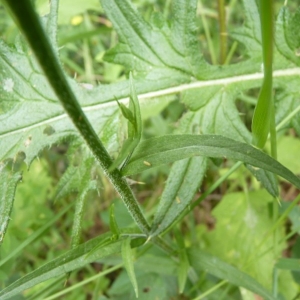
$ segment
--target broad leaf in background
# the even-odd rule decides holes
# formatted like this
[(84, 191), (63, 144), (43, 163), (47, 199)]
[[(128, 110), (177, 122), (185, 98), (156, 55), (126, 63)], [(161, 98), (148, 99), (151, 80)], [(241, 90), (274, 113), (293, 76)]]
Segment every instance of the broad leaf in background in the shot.
[(22, 178), (20, 172), (14, 172), (8, 169), (4, 164), (0, 164), (0, 245), (4, 238), (10, 218), (14, 202), (16, 187), (18, 183)]
[[(273, 236), (269, 235), (266, 239), (266, 233), (272, 228), (273, 224), (272, 218), (268, 212), (268, 206), (273, 201), (272, 197), (262, 190), (245, 193), (232, 193), (225, 195), (220, 203), (213, 211), (213, 215), (216, 220), (216, 226), (214, 230), (206, 233), (203, 239), (207, 241), (206, 249), (211, 254), (235, 266), (240, 270), (248, 274), (254, 278), (266, 288), (271, 290), (272, 284), (272, 276), (274, 260), (280, 256), (285, 247), (283, 225), (278, 230), (277, 235), (278, 241), (283, 241), (277, 244), (277, 249), (273, 248)], [(285, 293), (286, 299), (293, 299), (296, 293), (294, 284), (288, 289), (279, 289)], [(279, 280), (279, 284), (284, 286), (285, 282), (289, 280), (291, 274), (282, 274)]]
[(191, 264), (198, 273), (204, 271), (219, 278), (227, 281), (232, 284), (245, 288), (263, 297), (263, 299), (272, 300), (276, 300), (269, 291), (262, 286), (259, 282), (252, 277), (247, 274), (228, 264), (222, 260), (214, 256), (207, 254), (202, 251), (200, 253), (199, 249), (191, 249), (188, 253), (189, 261), (190, 259)]

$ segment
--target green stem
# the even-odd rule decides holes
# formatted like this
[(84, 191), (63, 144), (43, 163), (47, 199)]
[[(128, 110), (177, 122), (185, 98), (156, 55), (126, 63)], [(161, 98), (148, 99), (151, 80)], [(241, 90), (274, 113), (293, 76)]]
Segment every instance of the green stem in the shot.
[(26, 37), (49, 82), (68, 115), (98, 161), (104, 172), (108, 177), (121, 197), (131, 215), (142, 231), (147, 234), (150, 229), (149, 225), (146, 220), (132, 191), (118, 169), (110, 172), (108, 170), (113, 161), (83, 112), (74, 94), (69, 85), (57, 58), (34, 10), (30, 0), (14, 1), (16, 0), (3, 0), (2, 3), (9, 9), (17, 24)]
[(225, 1), (226, 0), (218, 0), (218, 9), (219, 29), (220, 49), (220, 64), (224, 64), (226, 60), (227, 52), (227, 37), (226, 20)]
[(217, 60), (215, 52), (213, 43), (212, 41), (210, 32), (209, 27), (207, 22), (206, 17), (204, 13), (204, 8), (203, 8), (201, 0), (199, 0), (199, 4), (200, 14), (204, 30), (208, 46), (211, 58), (212, 64), (215, 65), (217, 64)]

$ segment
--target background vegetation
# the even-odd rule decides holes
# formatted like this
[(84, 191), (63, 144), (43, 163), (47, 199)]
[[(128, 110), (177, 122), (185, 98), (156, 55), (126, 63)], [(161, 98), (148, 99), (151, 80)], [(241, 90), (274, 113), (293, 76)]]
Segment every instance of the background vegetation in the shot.
[[(299, 299), (299, 244), (299, 184), (297, 180), (277, 178), (248, 164), (237, 163), (230, 156), (208, 159), (200, 156), (150, 168), (144, 163), (142, 172), (134, 172), (127, 164), (128, 180), (149, 222), (157, 221), (152, 240), (138, 229), (128, 210), (72, 125), (59, 120), (61, 110), (55, 111), (52, 99), (57, 99), (10, 15), (0, 7), (1, 52), (0, 101), (1, 202), (0, 247), (0, 295), (5, 299), (134, 299), (138, 290), (139, 299)], [(180, 19), (179, 1), (140, 0), (130, 1), (151, 28), (147, 35), (147, 26), (142, 28), (139, 37), (127, 32), (109, 2), (96, 0), (74, 1), (60, 1), (58, 12), (57, 53), (71, 85), (91, 123), (112, 157), (117, 158), (127, 134), (126, 110), (118, 107), (116, 99), (128, 105), (128, 95), (135, 99), (135, 88), (138, 97), (143, 127), (142, 140), (170, 134), (218, 134), (251, 145), (251, 126), (262, 83), (262, 50), (265, 46), (261, 36), (257, 1), (197, 1), (196, 18)], [(277, 160), (295, 174), (300, 174), (299, 70), (299, 0), (284, 5), (281, 1), (275, 1), (274, 89), (276, 142)], [(4, 212), (5, 197), (15, 192), (7, 192), (7, 178), (16, 185), (21, 171), (23, 176), (16, 190), (13, 209), (9, 219)], [(50, 10), (48, 1), (35, 0), (35, 8), (46, 21)], [(270, 140), (260, 147), (275, 158)], [(147, 47), (157, 49), (156, 57), (147, 56)], [(171, 211), (162, 209), (162, 205), (172, 199)], [(54, 271), (44, 282), (43, 275), (49, 273), (47, 268)], [(53, 25), (46, 26), (50, 40)], [(133, 71), (133, 84), (129, 80), (129, 71)], [(136, 59), (140, 53), (146, 61)], [(30, 122), (41, 122), (34, 128)], [(28, 100), (28, 108), (20, 100)], [(46, 120), (57, 117), (52, 124)], [(164, 36), (170, 45), (166, 49)], [(178, 24), (171, 23), (177, 16)], [(10, 138), (9, 131), (17, 134)], [(151, 38), (154, 44), (147, 44)]]

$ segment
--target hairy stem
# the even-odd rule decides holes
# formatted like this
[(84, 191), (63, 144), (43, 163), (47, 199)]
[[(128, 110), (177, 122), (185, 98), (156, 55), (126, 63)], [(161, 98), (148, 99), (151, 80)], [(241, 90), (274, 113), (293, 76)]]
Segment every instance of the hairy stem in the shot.
[(62, 105), (83, 138), (98, 161), (104, 172), (108, 177), (121, 197), (133, 218), (143, 232), (147, 234), (150, 228), (146, 220), (132, 191), (118, 169), (111, 172), (107, 171), (112, 163), (112, 159), (103, 145), (84, 113), (69, 85), (57, 58), (33, 8), (30, 0), (15, 1), (13, 0), (3, 0), (2, 3), (8, 8), (17, 24), (27, 39), (50, 84), (55, 92)]

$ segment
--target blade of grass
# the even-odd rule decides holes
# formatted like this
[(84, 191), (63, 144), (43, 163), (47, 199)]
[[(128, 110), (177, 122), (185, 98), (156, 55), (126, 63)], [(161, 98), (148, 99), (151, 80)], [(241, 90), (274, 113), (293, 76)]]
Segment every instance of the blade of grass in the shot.
[(119, 264), (110, 268), (82, 281), (63, 290), (48, 297), (44, 298), (44, 300), (51, 300), (56, 299), (76, 289), (81, 287), (86, 284), (95, 280), (99, 278), (109, 274), (119, 269), (123, 266), (123, 264)]
[(26, 247), (30, 244), (31, 244), (37, 239), (47, 230), (63, 215), (72, 207), (74, 203), (72, 203), (68, 205), (52, 219), (37, 230), (24, 241), (19, 245), (7, 256), (0, 261), (0, 267), (19, 253)]

